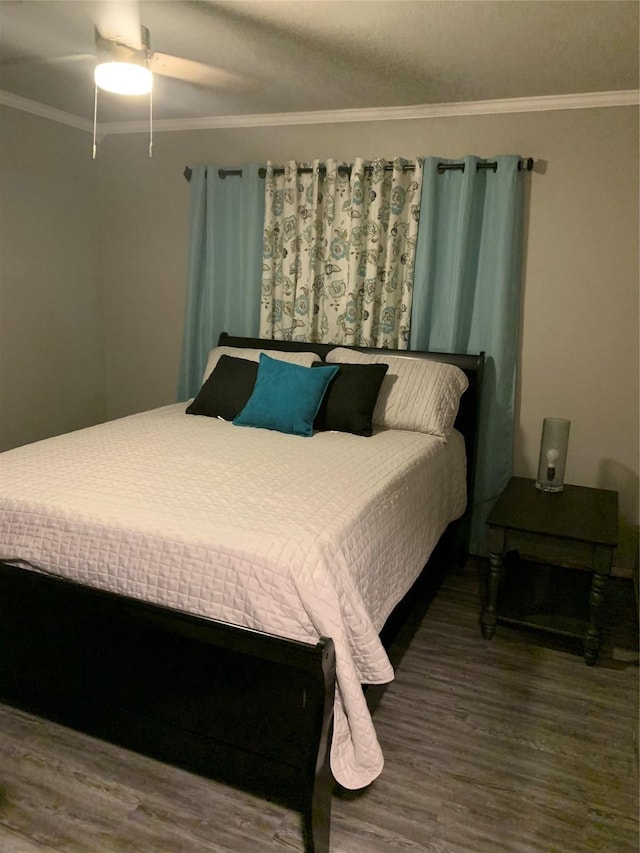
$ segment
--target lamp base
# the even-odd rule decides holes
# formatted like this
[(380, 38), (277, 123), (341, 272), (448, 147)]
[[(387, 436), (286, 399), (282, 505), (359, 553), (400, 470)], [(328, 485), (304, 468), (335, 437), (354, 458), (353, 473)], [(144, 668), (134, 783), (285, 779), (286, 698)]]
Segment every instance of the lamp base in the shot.
[(544, 483), (537, 481), (535, 482), (536, 488), (542, 491), (550, 493), (557, 493), (562, 491), (565, 485), (561, 484)]

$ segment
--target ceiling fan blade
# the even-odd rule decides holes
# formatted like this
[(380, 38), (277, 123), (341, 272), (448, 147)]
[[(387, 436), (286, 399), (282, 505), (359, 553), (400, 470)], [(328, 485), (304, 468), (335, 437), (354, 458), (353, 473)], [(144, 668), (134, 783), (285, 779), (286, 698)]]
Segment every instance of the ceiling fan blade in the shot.
[(150, 68), (153, 73), (178, 79), (204, 87), (218, 89), (246, 89), (249, 84), (248, 78), (243, 75), (236, 74), (225, 69), (177, 56), (154, 52), (152, 55)]
[(0, 67), (11, 68), (9, 67), (29, 64), (64, 64), (82, 61), (95, 60), (94, 54), (88, 53), (82, 53), (80, 54), (71, 54), (56, 56), (24, 56), (16, 57), (0, 60)]
[(142, 48), (140, 11), (137, 0), (95, 0), (94, 5), (94, 21), (96, 28), (103, 39), (116, 41), (130, 46), (138, 50)]

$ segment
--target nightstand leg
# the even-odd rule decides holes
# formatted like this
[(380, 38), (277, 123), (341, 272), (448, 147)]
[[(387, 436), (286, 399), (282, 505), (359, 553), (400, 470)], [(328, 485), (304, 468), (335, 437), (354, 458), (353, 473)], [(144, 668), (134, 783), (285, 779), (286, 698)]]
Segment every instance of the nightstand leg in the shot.
[(503, 561), (503, 553), (498, 553), (490, 552), (490, 557), (487, 584), (487, 600), (481, 616), (481, 622), (482, 632), (485, 639), (491, 639), (494, 635), (497, 622), (497, 601), (499, 585), (502, 573)]
[(589, 625), (584, 640), (584, 657), (587, 665), (594, 665), (597, 659), (600, 648), (601, 639), (599, 628), (599, 611), (604, 595), (608, 575), (593, 571), (592, 576), (591, 589), (589, 599), (589, 608), (590, 612)]

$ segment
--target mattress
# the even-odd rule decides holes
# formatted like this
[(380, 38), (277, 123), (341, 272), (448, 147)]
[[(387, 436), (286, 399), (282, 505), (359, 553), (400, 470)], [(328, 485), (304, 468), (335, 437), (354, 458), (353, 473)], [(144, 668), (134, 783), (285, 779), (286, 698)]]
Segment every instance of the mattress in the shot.
[(345, 433), (316, 433), (311, 439), (234, 425), (220, 420), (184, 415), (184, 404), (176, 404), (28, 445), (0, 454), (0, 558), (110, 591), (305, 642), (315, 642), (322, 635), (333, 639), (336, 651), (337, 681), (331, 767), (337, 782), (350, 789), (368, 785), (383, 769), (383, 757), (361, 687), (363, 683), (384, 683), (393, 679), (393, 670), (378, 635), (389, 613), (413, 583), (448, 523), (463, 514), (466, 498), (464, 442), (456, 431), (447, 440), (415, 432), (382, 429), (367, 439)]

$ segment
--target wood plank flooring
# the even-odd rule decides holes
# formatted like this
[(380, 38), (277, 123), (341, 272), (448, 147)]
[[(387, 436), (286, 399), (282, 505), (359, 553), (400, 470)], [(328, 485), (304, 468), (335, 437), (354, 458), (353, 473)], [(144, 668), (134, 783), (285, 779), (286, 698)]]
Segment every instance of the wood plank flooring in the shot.
[[(478, 624), (480, 573), (478, 565), (446, 576), (374, 715), (386, 763), (382, 776), (363, 793), (333, 798), (331, 853), (416, 853), (638, 853), (638, 669), (637, 624), (631, 582), (617, 581), (618, 600), (604, 609), (609, 621), (604, 648), (596, 667), (587, 667), (580, 656), (539, 635), (499, 626), (493, 641), (483, 641)], [(0, 850), (4, 853), (122, 853), (295, 853), (303, 850), (300, 817), (296, 812), (0, 705)]]

